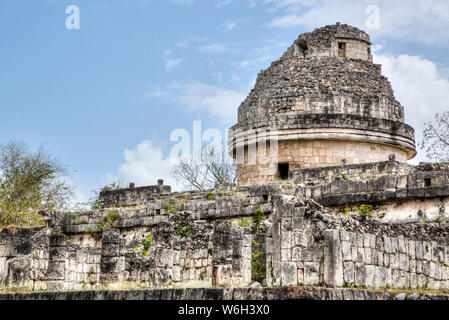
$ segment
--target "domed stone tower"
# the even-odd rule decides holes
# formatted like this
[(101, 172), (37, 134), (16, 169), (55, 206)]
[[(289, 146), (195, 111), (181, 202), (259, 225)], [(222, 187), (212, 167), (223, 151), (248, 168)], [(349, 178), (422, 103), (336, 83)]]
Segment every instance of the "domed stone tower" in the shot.
[(238, 110), (238, 123), (229, 130), (228, 150), (237, 161), (237, 175), (239, 184), (264, 183), (288, 178), (288, 171), (298, 167), (309, 168), (333, 166), (345, 164), (358, 164), (385, 161), (393, 158), (400, 162), (405, 162), (416, 155), (414, 136), (414, 129), (404, 123), (404, 109), (396, 99), (388, 79), (381, 74), (381, 66), (372, 62), (370, 35), (354, 27), (338, 23), (301, 35), (279, 60), (272, 63), (270, 67), (259, 74), (255, 86)]

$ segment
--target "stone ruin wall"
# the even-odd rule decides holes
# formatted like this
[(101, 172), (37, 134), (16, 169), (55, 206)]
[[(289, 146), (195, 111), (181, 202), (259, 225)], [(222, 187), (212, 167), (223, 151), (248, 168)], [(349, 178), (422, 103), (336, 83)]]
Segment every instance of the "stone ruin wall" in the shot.
[[(445, 164), (410, 167), (394, 162), (348, 167), (354, 176), (377, 172), (374, 178), (365, 176), (366, 180), (325, 179), (321, 182), (303, 182), (311, 175), (328, 177), (317, 169), (310, 169), (295, 183), (257, 185), (249, 187), (230, 187), (213, 190), (214, 200), (206, 193), (163, 193), (154, 195), (154, 200), (148, 203), (139, 198), (128, 197), (135, 208), (126, 207), (116, 210), (121, 219), (109, 221), (112, 225), (100, 232), (99, 223), (104, 224), (112, 209), (78, 214), (53, 213), (48, 215), (47, 227), (35, 229), (5, 229), (0, 234), (0, 290), (97, 290), (107, 288), (239, 287), (249, 286), (252, 276), (251, 263), (255, 239), (260, 243), (266, 257), (266, 287), (308, 285), (333, 288), (337, 287), (379, 289), (387, 288), (436, 290), (449, 289), (449, 227), (447, 223), (449, 199), (449, 176)], [(250, 221), (258, 207), (266, 214), (265, 227), (262, 233), (254, 235), (250, 226), (239, 226), (236, 220), (245, 217)], [(408, 209), (409, 217), (403, 216), (391, 224), (391, 214), (382, 215), (382, 210), (421, 201), (427, 204), (420, 210), (412, 205)], [(356, 213), (359, 204), (373, 204), (372, 217), (368, 218)], [(151, 236), (152, 244), (144, 255), (146, 239)], [(439, 208), (438, 217), (425, 209), (433, 207)], [(344, 212), (349, 205), (354, 211)]]
[[(396, 289), (409, 289), (440, 290), (449, 288), (449, 260), (448, 225), (441, 226), (405, 224), (401, 225), (383, 224), (362, 219), (323, 214), (319, 213), (320, 208), (302, 207), (295, 201), (285, 201), (282, 205), (282, 215), (274, 217), (272, 244), (272, 250), (266, 252), (270, 259), (273, 277), (272, 283), (276, 285), (291, 286), (299, 284), (334, 287), (349, 287), (373, 289), (391, 288)], [(280, 245), (281, 251), (276, 250)]]
[[(214, 201), (205, 200), (205, 196), (187, 193), (176, 196), (172, 194), (163, 194), (154, 202), (142, 204), (138, 193), (126, 188), (123, 192), (137, 208), (113, 209), (77, 214), (55, 213), (49, 214), (46, 228), (28, 229), (5, 229), (0, 234), (0, 290), (87, 290), (105, 288), (139, 288), (193, 286), (197, 287), (224, 286), (241, 286), (251, 283), (251, 254), (252, 236), (249, 228), (243, 228), (233, 224), (230, 217), (250, 216), (256, 209), (253, 204), (264, 202), (262, 197), (241, 198), (237, 197), (223, 197)], [(121, 216), (110, 225), (104, 225), (112, 213)], [(145, 254), (145, 242), (151, 237), (152, 243)], [(199, 200), (185, 200), (194, 196)], [(264, 207), (267, 213), (271, 210)]]

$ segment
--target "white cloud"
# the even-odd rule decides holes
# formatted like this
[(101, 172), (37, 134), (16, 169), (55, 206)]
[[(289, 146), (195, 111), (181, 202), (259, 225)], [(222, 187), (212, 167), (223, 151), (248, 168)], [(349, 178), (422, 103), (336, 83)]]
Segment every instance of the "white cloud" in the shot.
[(232, 1), (233, 0), (223, 0), (219, 2), (216, 7), (219, 8), (223, 7), (222, 6), (230, 4)]
[[(277, 16), (267, 25), (286, 28), (301, 26), (312, 28), (341, 21), (362, 28), (371, 34), (391, 39), (404, 39), (408, 41), (443, 46), (448, 46), (449, 35), (448, 31), (449, 27), (449, 0), (430, 0), (426, 1), (416, 0), (403, 1), (377, 0), (362, 1), (358, 0), (337, 1), (333, 0), (264, 0), (257, 2), (268, 6), (269, 10), (278, 12)], [(380, 29), (371, 29), (367, 27), (366, 23), (369, 16), (366, 12), (367, 7), (371, 5), (378, 6), (380, 17)]]
[(229, 89), (212, 85), (205, 84), (197, 81), (188, 81), (186, 82), (175, 82), (163, 89), (156, 88), (149, 92), (147, 96), (154, 97), (164, 97), (169, 99), (180, 106), (186, 108), (190, 111), (202, 111), (207, 113), (212, 117), (216, 118), (225, 123), (236, 121), (238, 107), (245, 98), (247, 94), (247, 89), (241, 91)]
[[(435, 114), (441, 112), (449, 110), (449, 80), (441, 76), (435, 64), (431, 61), (416, 56), (402, 55), (398, 56), (380, 55), (374, 55), (374, 62), (382, 65), (382, 72), (391, 82), (397, 99), (404, 106), (406, 123), (415, 128), (415, 138), (418, 143), (421, 139), (425, 122), (433, 120)], [(425, 156), (419, 149), (416, 161), (426, 161)]]
[(179, 66), (182, 61), (182, 59), (178, 58), (180, 59), (174, 59), (168, 58), (170, 59), (166, 59), (166, 69), (169, 70), (174, 67)]
[(240, 81), (240, 77), (235, 73), (232, 73), (231, 76), (231, 81), (237, 83)]
[(192, 43), (199, 42), (204, 42), (209, 41), (209, 39), (191, 35), (190, 35), (186, 37), (181, 41), (176, 44), (177, 47), (182, 48), (187, 46)]
[(83, 203), (88, 203), (90, 196), (88, 191), (87, 193), (81, 181), (79, 174), (74, 174), (70, 176), (66, 176), (62, 177), (62, 180), (68, 185), (72, 188), (73, 195), (72, 196), (69, 202), (68, 206), (69, 208), (73, 208), (77, 205)]
[(231, 31), (235, 29), (238, 26), (240, 26), (245, 24), (249, 21), (246, 19), (237, 19), (233, 20), (227, 20), (223, 22), (224, 27), (227, 31)]
[(233, 30), (237, 24), (235, 21), (225, 21), (225, 28), (229, 31)]
[(215, 43), (216, 44), (212, 44), (203, 46), (200, 47), (200, 50), (204, 52), (211, 53), (223, 52), (227, 51), (227, 46), (223, 44), (219, 44)]
[(164, 184), (171, 185), (173, 191), (178, 191), (182, 189), (182, 187), (175, 179), (171, 177), (170, 173), (176, 160), (164, 156), (161, 148), (153, 144), (153, 141), (148, 140), (139, 144), (133, 149), (126, 149), (123, 154), (126, 161), (118, 167), (118, 178), (124, 181), (132, 181), (138, 186), (156, 185), (158, 179), (164, 179)]

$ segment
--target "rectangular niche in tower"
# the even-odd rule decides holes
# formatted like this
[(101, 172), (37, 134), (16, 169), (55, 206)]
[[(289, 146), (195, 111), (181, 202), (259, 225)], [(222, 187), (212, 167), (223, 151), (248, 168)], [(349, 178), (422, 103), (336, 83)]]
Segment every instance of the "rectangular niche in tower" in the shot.
[(289, 172), (289, 163), (279, 163), (278, 166), (278, 174), (280, 179), (283, 180), (288, 180)]
[(339, 42), (338, 45), (338, 57), (342, 58), (346, 58), (346, 43), (343, 42)]

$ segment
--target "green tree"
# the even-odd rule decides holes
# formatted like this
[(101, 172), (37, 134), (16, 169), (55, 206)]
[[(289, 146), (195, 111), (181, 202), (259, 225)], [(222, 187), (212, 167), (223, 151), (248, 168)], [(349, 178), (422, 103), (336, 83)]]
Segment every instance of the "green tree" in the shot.
[(0, 229), (12, 225), (20, 227), (34, 227), (42, 224), (40, 211), (52, 211), (64, 209), (68, 203), (72, 195), (71, 187), (63, 180), (65, 169), (58, 160), (54, 158), (42, 147), (36, 153), (30, 152), (26, 144), (12, 141), (4, 145), (0, 145)]

